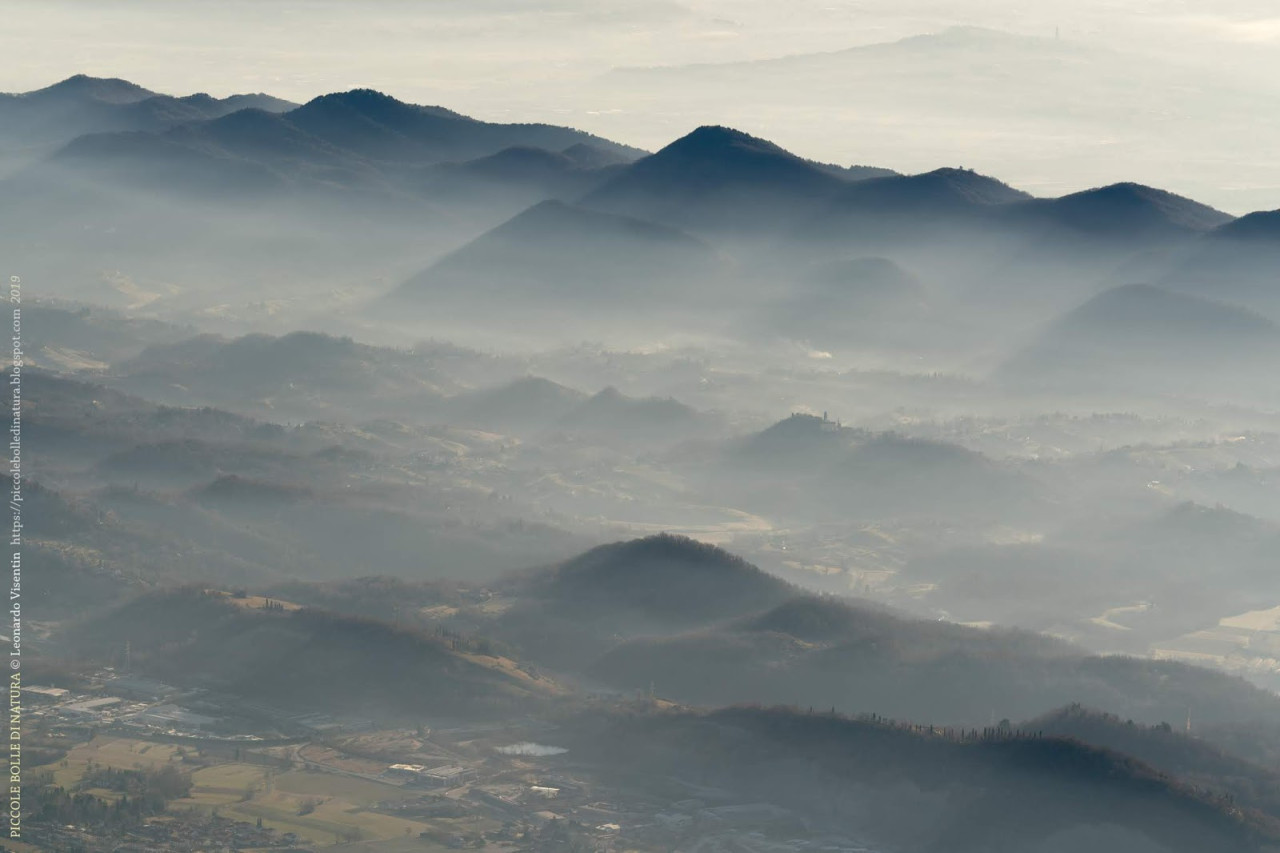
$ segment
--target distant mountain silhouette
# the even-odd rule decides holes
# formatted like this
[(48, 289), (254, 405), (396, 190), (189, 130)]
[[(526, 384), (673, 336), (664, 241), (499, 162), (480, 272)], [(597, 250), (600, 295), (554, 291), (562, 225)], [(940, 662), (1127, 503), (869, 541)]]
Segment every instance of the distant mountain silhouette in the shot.
[(32, 102), (51, 101), (67, 99), (90, 100), (118, 104), (134, 103), (153, 97), (156, 93), (128, 81), (118, 78), (98, 78), (83, 74), (78, 74), (42, 89), (32, 91), (19, 96), (11, 95), (7, 97), (21, 97)]
[(1216, 238), (1238, 240), (1253, 240), (1273, 242), (1280, 241), (1280, 210), (1255, 212), (1218, 226), (1211, 235)]
[(1146, 285), (1128, 285), (1104, 292), (1057, 320), (1029, 347), (1001, 367), (1000, 376), (1013, 381), (1098, 390), (1124, 388), (1161, 393), (1237, 392), (1259, 381), (1268, 382), (1263, 364), (1280, 355), (1280, 327), (1247, 309)]
[(482, 630), (522, 649), (525, 656), (564, 672), (584, 669), (606, 651), (626, 639), (717, 624), (780, 604), (795, 593), (791, 586), (721, 549), (679, 536), (661, 535), (601, 546), (562, 563), (510, 577), (502, 591), (516, 598), (516, 605)]
[(229, 114), (243, 109), (252, 109), (275, 113), (281, 113), (297, 108), (299, 104), (264, 93), (236, 94), (219, 99), (204, 93), (197, 93), (176, 99), (198, 107), (212, 117)]
[(567, 154), (529, 146), (513, 146), (487, 156), (462, 164), (462, 168), (476, 175), (507, 181), (551, 180), (560, 178), (567, 173), (581, 168), (581, 164)]
[(574, 408), (561, 419), (560, 426), (573, 431), (598, 432), (613, 436), (625, 436), (637, 434), (655, 434), (678, 438), (698, 426), (698, 415), (692, 408), (671, 398), (637, 398), (626, 396), (612, 386), (597, 393)]
[(1121, 183), (1072, 194), (1058, 198), (1029, 201), (1016, 211), (1016, 216), (1051, 225), (1084, 235), (1123, 239), (1146, 237), (1166, 237), (1209, 231), (1231, 221), (1231, 216), (1199, 203), (1165, 191), (1133, 183)]
[(1009, 204), (1031, 198), (1027, 193), (1013, 188), (997, 180), (970, 170), (950, 168), (945, 168), (922, 174), (879, 178), (857, 183), (843, 190), (836, 206), (864, 207), (870, 206), (895, 212), (922, 212), (970, 209), (976, 207)]
[(1259, 211), (1220, 225), (1190, 246), (1187, 252), (1157, 281), (1160, 286), (1211, 299), (1227, 301), (1259, 311), (1274, 321), (1280, 322), (1280, 288), (1276, 287), (1277, 271), (1280, 267), (1280, 211)]
[(849, 452), (855, 442), (866, 437), (865, 433), (849, 428), (840, 428), (836, 422), (823, 417), (794, 412), (791, 416), (745, 439), (729, 451), (734, 464), (796, 470), (829, 465)]
[(624, 165), (631, 162), (635, 159), (629, 152), (621, 151), (612, 148), (585, 142), (578, 142), (564, 149), (560, 153), (581, 167), (589, 169), (598, 169), (606, 167)]
[[(437, 713), (488, 716), (510, 713), (519, 703), (539, 703), (557, 692), (554, 683), (522, 673), (508, 662), (456, 648), (443, 639), (378, 622), (311, 610), (270, 611), (236, 606), (233, 599), (200, 590), (182, 589), (146, 595), (78, 628), (75, 640), (83, 645), (115, 648), (130, 644), (133, 663), (143, 672), (185, 685), (204, 685), (226, 692), (311, 712), (371, 713), (381, 719), (407, 716), (429, 710)], [(332, 691), (333, 667), (349, 668), (350, 691)]]
[(875, 434), (839, 426), (836, 422), (797, 413), (762, 432), (728, 444), (708, 474), (710, 487), (734, 495), (737, 504), (790, 517), (849, 518), (879, 518), (906, 515), (1013, 517), (1032, 510), (1043, 500), (1038, 483), (1011, 467), (954, 444), (916, 439), (890, 433)]
[[(443, 163), (472, 162), (464, 171), (476, 179), (535, 190), (521, 199), (523, 206), (551, 194), (576, 197), (597, 183), (588, 176), (594, 169), (558, 152), (580, 145), (579, 156), (626, 162), (644, 153), (580, 131), (543, 124), (498, 124), (479, 121), (442, 108), (411, 105), (373, 90), (362, 89), (319, 97), (299, 107), (267, 96), (243, 95), (220, 100), (201, 95), (182, 98), (164, 96), (142, 97), (124, 104), (81, 100), (64, 108), (79, 124), (55, 116), (61, 128), (49, 138), (51, 142), (69, 142), (54, 156), (52, 166), (68, 168), (104, 187), (120, 186), (209, 198), (238, 194), (273, 196), (301, 191), (329, 195), (328, 204), (349, 205), (360, 200), (349, 191), (374, 194), (384, 209), (397, 210), (402, 195), (428, 201), (437, 184), (418, 170)], [(35, 127), (28, 96), (14, 96), (9, 103), (0, 99), (0, 119), (7, 108), (18, 112), (11, 128)], [(42, 174), (39, 165), (29, 180), (55, 183), (59, 173)], [(74, 91), (105, 88), (111, 93), (130, 84), (70, 87)], [(441, 203), (457, 203), (457, 191), (442, 194)], [(545, 156), (528, 153), (545, 148)]]
[(1148, 285), (1128, 285), (1104, 292), (1070, 313), (1055, 325), (1054, 332), (1061, 335), (1079, 336), (1095, 346), (1110, 344), (1121, 348), (1147, 346), (1177, 348), (1210, 342), (1222, 345), (1248, 345), (1252, 343), (1269, 343), (1275, 339), (1277, 328), (1275, 324), (1247, 310), (1224, 304), (1170, 292)]
[(622, 156), (636, 156), (643, 152), (579, 131), (542, 124), (496, 124), (476, 120), (443, 108), (412, 105), (371, 89), (358, 89), (321, 96), (286, 114), (293, 124), (315, 137), (370, 159), (418, 163), (465, 160), (491, 155), (512, 146), (529, 146), (559, 151), (579, 143), (585, 143)]
[(574, 199), (602, 183), (625, 164), (621, 156), (597, 147), (579, 143), (562, 153), (525, 145), (513, 146), (480, 158), (456, 164), (445, 164), (438, 167), (427, 180), (426, 191), (429, 195), (453, 194), (463, 198), (496, 192), (525, 193), (526, 204), (547, 198)]
[(1184, 716), (1189, 703), (1204, 708), (1205, 722), (1253, 719), (1280, 703), (1274, 696), (1231, 676), (1178, 664), (1135, 658), (1095, 657), (1047, 636), (1016, 631), (975, 629), (936, 620), (920, 620), (853, 600), (799, 596), (756, 614), (675, 635), (639, 636), (596, 648), (598, 657), (585, 668), (594, 679), (618, 688), (642, 689), (652, 683), (659, 696), (707, 706), (748, 702), (802, 705), (956, 725), (985, 721), (994, 707), (1024, 718), (1076, 700), (1109, 708), (1140, 721), (1155, 723)]
[(637, 162), (583, 199), (583, 206), (670, 224), (696, 231), (751, 231), (770, 227), (810, 209), (845, 186), (848, 181), (765, 140), (726, 127), (703, 126)]
[(891, 260), (875, 257), (856, 257), (817, 263), (796, 276), (797, 284), (792, 293), (765, 306), (757, 323), (761, 328), (829, 350), (854, 349), (895, 340), (894, 324), (918, 322), (928, 315), (928, 296), (920, 280)]
[(132, 131), (159, 131), (185, 123), (214, 119), (247, 107), (279, 112), (294, 108), (295, 104), (263, 94), (232, 95), (226, 98), (215, 98), (203, 93), (179, 97), (156, 93), (122, 79), (93, 77), (77, 75), (43, 89), (21, 94), (0, 95), (0, 140), (31, 146), (59, 145), (85, 133)]
[(615, 624), (615, 630), (634, 622), (672, 627), (703, 625), (751, 612), (783, 601), (794, 592), (789, 585), (724, 550), (680, 536), (662, 535), (602, 546), (528, 578), (526, 593), (554, 611)]
[(498, 386), (463, 395), (452, 402), (451, 408), (459, 422), (493, 428), (544, 428), (563, 419), (577, 406), (587, 399), (586, 394), (540, 377), (526, 376)]
[(214, 150), (224, 154), (271, 165), (298, 164), (345, 168), (350, 168), (360, 160), (350, 152), (328, 143), (306, 132), (285, 115), (267, 112), (259, 109), (244, 109), (213, 120), (176, 129), (165, 135), (171, 141), (203, 150)]
[(819, 209), (796, 223), (792, 232), (795, 238), (845, 242), (852, 240), (862, 243), (880, 241), (890, 244), (918, 242), (940, 227), (949, 236), (954, 236), (958, 228), (989, 229), (993, 220), (1006, 206), (1027, 200), (1030, 196), (997, 180), (966, 169), (944, 168), (922, 174), (881, 177), (857, 182), (845, 187)]
[[(175, 139), (162, 134), (139, 132), (95, 133), (77, 137), (54, 155), (47, 164), (107, 186), (113, 185), (165, 193), (194, 194), (204, 198), (279, 193), (289, 184), (284, 175), (267, 165), (232, 156), (225, 151), (214, 148), (191, 146), (189, 137)], [(36, 174), (34, 180), (43, 180), (43, 175)]]
[(504, 303), (490, 304), (490, 308), (535, 300), (570, 300), (579, 306), (637, 304), (669, 295), (675, 285), (713, 275), (718, 262), (708, 245), (677, 230), (628, 217), (597, 212), (555, 201), (543, 201), (461, 248), (405, 283), (391, 296), (397, 302), (429, 300), (442, 303), (500, 298)]

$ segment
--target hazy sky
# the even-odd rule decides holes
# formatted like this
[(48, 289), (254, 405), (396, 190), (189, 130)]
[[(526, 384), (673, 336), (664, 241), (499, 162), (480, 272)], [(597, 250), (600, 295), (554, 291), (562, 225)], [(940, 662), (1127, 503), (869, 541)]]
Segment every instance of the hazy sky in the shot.
[[(1280, 100), (1280, 14), (1274, 2), (1163, 0), (964, 0), (578, 0), (462, 0), (326, 2), (287, 0), (33, 0), (0, 3), (0, 47), (6, 59), (0, 89), (23, 92), (79, 72), (122, 77), (172, 93), (265, 91), (296, 100), (359, 86), (376, 87), (408, 101), (440, 104), (484, 118), (556, 121), (589, 129), (652, 149), (706, 121), (733, 123), (813, 157), (841, 162), (867, 162), (911, 171), (963, 162), (1040, 193), (1055, 193), (1130, 177), (1185, 192), (1234, 211), (1280, 206), (1280, 165), (1273, 164), (1280, 136), (1275, 107)], [(967, 98), (989, 87), (993, 102), (959, 115), (954, 94), (938, 82), (936, 102), (913, 76), (911, 56), (894, 58), (896, 72), (880, 82), (868, 76), (865, 58), (842, 91), (840, 67), (828, 71), (830, 86), (814, 86), (812, 69), (787, 93), (784, 68), (769, 72), (774, 91), (762, 93), (758, 75), (736, 86), (732, 76), (709, 84), (676, 77), (618, 77), (611, 69), (759, 60), (888, 42), (959, 25), (978, 26), (1106, 53), (1039, 80), (1025, 68), (1037, 43), (1010, 44), (1009, 81), (993, 80), (989, 69), (973, 78), (973, 57), (929, 56), (919, 60), (938, 81), (950, 81)], [(997, 109), (1029, 90), (1040, 92), (1055, 121)], [(1153, 100), (1161, 104), (1153, 116), (1142, 115)], [(896, 101), (898, 85), (915, 88)]]

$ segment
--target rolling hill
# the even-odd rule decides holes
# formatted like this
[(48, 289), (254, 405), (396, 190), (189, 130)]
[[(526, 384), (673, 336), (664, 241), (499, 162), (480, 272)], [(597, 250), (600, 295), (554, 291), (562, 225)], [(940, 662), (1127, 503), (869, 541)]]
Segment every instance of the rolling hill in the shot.
[(521, 648), (529, 658), (567, 672), (587, 665), (621, 638), (660, 633), (731, 619), (783, 601), (793, 592), (789, 585), (725, 551), (682, 537), (663, 535), (598, 547), (563, 563), (512, 577), (501, 590), (516, 599), (513, 607), (483, 631)]
[(1101, 392), (1140, 391), (1145, 394), (1236, 396), (1276, 393), (1275, 377), (1260, 367), (1280, 355), (1280, 328), (1265, 318), (1243, 308), (1147, 285), (1129, 285), (1106, 291), (1055, 321), (1036, 341), (1001, 367), (998, 377), (1026, 388), (1029, 382), (1039, 387)]
[(1226, 301), (1259, 311), (1274, 321), (1280, 322), (1280, 288), (1276, 287), (1276, 271), (1280, 266), (1280, 211), (1260, 211), (1239, 218), (1218, 227), (1198, 241), (1159, 280), (1160, 286), (1207, 298)]
[(1107, 708), (1123, 716), (1151, 724), (1185, 718), (1189, 706), (1207, 723), (1270, 719), (1280, 710), (1276, 697), (1237, 678), (1180, 664), (1121, 657), (1094, 657), (1058, 640), (1027, 632), (970, 628), (945, 622), (918, 620), (860, 602), (823, 598), (799, 597), (760, 613), (679, 633), (597, 643), (597, 655), (584, 669), (593, 679), (615, 688), (637, 690), (653, 686), (659, 696), (683, 702), (712, 706), (750, 702), (794, 704), (960, 726), (979, 725), (994, 715), (1025, 719), (1072, 702)]
[[(523, 672), (504, 659), (473, 652), (459, 642), (382, 623), (315, 610), (254, 610), (238, 606), (232, 598), (200, 589), (180, 589), (143, 596), (76, 629), (69, 641), (73, 647), (98, 651), (130, 647), (133, 664), (141, 671), (174, 683), (212, 688), (277, 706), (309, 712), (338, 712), (368, 714), (378, 719), (420, 719), (423, 714), (493, 717), (547, 704), (560, 690), (552, 681)], [(335, 679), (344, 681), (344, 690), (334, 690)]]
[(544, 429), (560, 421), (587, 398), (586, 394), (540, 377), (527, 376), (515, 379), (496, 387), (482, 389), (461, 395), (451, 401), (451, 416), (456, 422), (494, 429), (516, 430), (529, 429)]
[(459, 249), (400, 286), (389, 299), (396, 306), (444, 306), (463, 303), (495, 313), (511, 307), (570, 305), (587, 309), (650, 306), (679, 294), (684, 286), (701, 279), (715, 279), (720, 261), (706, 243), (674, 229), (625, 216), (602, 213), (550, 200), (539, 203)]
[(432, 357), (405, 350), (374, 346), (315, 332), (295, 332), (280, 336), (258, 334), (229, 339), (209, 334), (147, 348), (135, 357), (115, 365), (111, 379), (116, 386), (154, 399), (181, 405), (214, 405), (270, 417), (328, 417), (360, 411), (363, 418), (411, 414), (420, 418), (441, 407), (444, 396), (457, 388)]
[[(862, 847), (942, 853), (1058, 853), (1083, 849), (1109, 853), (1198, 853), (1212, 849), (1242, 853), (1271, 849), (1279, 835), (1273, 818), (1256, 812), (1243, 812), (1223, 799), (1178, 782), (1130, 757), (1067, 740), (1047, 737), (962, 734), (868, 718), (853, 719), (795, 708), (735, 708), (709, 712), (682, 710), (580, 715), (563, 728), (571, 733), (570, 748), (601, 766), (617, 768), (605, 778), (646, 791), (681, 790), (698, 793), (688, 806), (703, 820), (740, 821), (748, 815), (757, 825), (792, 835), (831, 836)], [(712, 804), (726, 801), (759, 805), (719, 809)]]
[(842, 518), (882, 518), (906, 515), (1011, 519), (1035, 512), (1044, 500), (1043, 488), (1032, 478), (1012, 466), (951, 443), (916, 439), (892, 433), (875, 434), (843, 427), (837, 422), (802, 413), (794, 415), (756, 434), (729, 442), (703, 473), (708, 487), (718, 494), (731, 495), (738, 504), (787, 517)]
[(754, 325), (771, 333), (806, 342), (823, 350), (844, 351), (895, 343), (919, 348), (920, 325), (930, 317), (929, 295), (920, 280), (894, 261), (877, 257), (855, 257), (815, 263), (798, 276), (793, 292), (771, 302), (762, 309)]

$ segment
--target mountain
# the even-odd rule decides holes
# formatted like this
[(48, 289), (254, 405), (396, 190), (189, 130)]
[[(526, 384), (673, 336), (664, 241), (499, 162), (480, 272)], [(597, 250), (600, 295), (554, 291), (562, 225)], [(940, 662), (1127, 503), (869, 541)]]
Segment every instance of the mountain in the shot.
[(1116, 715), (1071, 705), (1018, 725), (1020, 730), (1040, 732), (1049, 737), (1067, 738), (1131, 756), (1160, 771), (1193, 786), (1227, 795), (1242, 807), (1280, 817), (1280, 773), (1231, 754), (1203, 739), (1170, 726), (1146, 726), (1123, 720)]
[(726, 127), (704, 125), (655, 153), (639, 160), (587, 196), (580, 203), (586, 207), (667, 224), (697, 232), (750, 232), (771, 228), (815, 207), (848, 183), (822, 166), (806, 161), (772, 143)]
[(873, 437), (857, 446), (824, 475), (825, 490), (848, 511), (884, 514), (971, 514), (1011, 517), (1031, 509), (1043, 500), (1038, 485), (1025, 475), (982, 454), (950, 443), (917, 439), (888, 433)]
[(1175, 264), (1159, 282), (1161, 286), (1213, 299), (1228, 301), (1262, 312), (1272, 320), (1280, 322), (1280, 288), (1276, 288), (1276, 269), (1280, 267), (1280, 211), (1259, 211), (1219, 226), (1194, 245), (1180, 263)]
[(156, 93), (125, 80), (76, 75), (43, 89), (25, 93), (0, 95), (0, 137), (6, 144), (39, 148), (56, 146), (87, 133), (134, 131), (159, 131), (185, 123), (214, 119), (248, 107), (275, 112), (295, 108), (295, 104), (263, 94), (233, 95), (222, 99), (200, 94), (178, 97)]
[(296, 103), (264, 93), (235, 94), (222, 98), (215, 98), (203, 92), (182, 97), (176, 99), (202, 109), (211, 117), (217, 117), (248, 109), (263, 111), (271, 113), (282, 113), (299, 107)]
[(1029, 201), (1014, 210), (1015, 217), (1081, 235), (1126, 240), (1145, 238), (1167, 238), (1207, 232), (1231, 222), (1233, 217), (1202, 204), (1169, 192), (1133, 183), (1121, 183), (1050, 199)]
[[(473, 163), (462, 171), (476, 178), (544, 186), (556, 177), (547, 160), (560, 160), (559, 192), (574, 196), (592, 185), (589, 169), (556, 152), (580, 145), (598, 152), (597, 159), (629, 160), (644, 153), (579, 131), (542, 124), (497, 124), (480, 121), (440, 108), (406, 104), (382, 93), (365, 89), (323, 96), (299, 107), (262, 96), (238, 96), (220, 101), (203, 96), (180, 99), (164, 96), (136, 102), (130, 109), (163, 103), (176, 114), (171, 120), (100, 122), (65, 136), (70, 142), (58, 151), (53, 163), (37, 167), (27, 181), (56, 182), (58, 166), (103, 185), (184, 194), (241, 193), (278, 194), (285, 190), (329, 191), (336, 187), (373, 194), (386, 206), (406, 197), (421, 199), (440, 182), (421, 170), (444, 163)], [(352, 204), (359, 199), (330, 197), (328, 204)], [(544, 149), (549, 153), (541, 160), (526, 152)], [(497, 161), (475, 163), (495, 156)]]
[(540, 377), (525, 376), (499, 386), (462, 395), (450, 403), (457, 422), (492, 429), (546, 428), (564, 418), (588, 397), (583, 393)]
[(615, 631), (632, 621), (669, 627), (696, 625), (744, 614), (784, 599), (792, 592), (789, 585), (722, 549), (680, 536), (662, 535), (601, 546), (565, 562), (513, 581), (522, 587), (523, 593), (553, 612), (570, 613), (615, 623)]
[(211, 120), (190, 122), (156, 133), (91, 134), (78, 138), (56, 153), (49, 165), (65, 167), (103, 182), (164, 192), (213, 192), (221, 182), (230, 182), (233, 189), (264, 194), (299, 187), (377, 187), (389, 193), (384, 174), (362, 155), (338, 147), (305, 131), (284, 115), (257, 109), (243, 109)]
[[(148, 675), (185, 686), (201, 686), (256, 701), (312, 713), (361, 713), (380, 719), (420, 719), (421, 713), (491, 717), (546, 704), (560, 691), (552, 681), (519, 670), (510, 661), (468, 650), (464, 644), (374, 621), (313, 610), (252, 608), (251, 603), (211, 591), (185, 588), (146, 595), (76, 628), (69, 640), (73, 648), (90, 650), (99, 655), (129, 645), (132, 664)], [(342, 673), (350, 689), (333, 691), (334, 673)]]
[(1048, 636), (1019, 631), (971, 628), (936, 620), (920, 620), (857, 601), (801, 596), (730, 622), (707, 622), (686, 631), (617, 638), (596, 645), (593, 656), (581, 669), (593, 679), (616, 689), (643, 689), (651, 685), (663, 698), (706, 706), (746, 703), (789, 704), (955, 725), (975, 725), (995, 714), (1026, 719), (1076, 701), (1149, 723), (1182, 719), (1193, 706), (1205, 723), (1270, 719), (1280, 708), (1276, 697), (1237, 678), (1176, 663), (1115, 656), (1096, 657)]
[(996, 217), (1008, 206), (1028, 200), (1030, 196), (997, 180), (967, 169), (944, 168), (922, 174), (879, 177), (857, 182), (844, 187), (823, 205), (795, 225), (791, 235), (798, 239), (868, 247), (900, 244), (911, 245), (940, 237), (953, 240), (963, 231), (990, 231)]
[(78, 74), (47, 87), (20, 95), (8, 95), (7, 97), (35, 103), (43, 103), (63, 101), (93, 101), (112, 104), (135, 103), (153, 97), (157, 94), (121, 78), (97, 78), (82, 74)]
[(828, 350), (852, 350), (912, 338), (901, 328), (904, 323), (912, 328), (929, 317), (929, 296), (921, 281), (892, 260), (876, 257), (855, 257), (815, 263), (798, 276), (792, 292), (765, 305), (756, 321), (756, 327)]
[(1280, 356), (1280, 328), (1270, 321), (1243, 308), (1146, 285), (1128, 285), (1103, 292), (1052, 323), (1036, 341), (1006, 363), (997, 374), (1004, 380), (1020, 384), (1104, 392), (1124, 389), (1156, 394), (1251, 394), (1275, 392), (1274, 376), (1252, 368)]
[(676, 630), (731, 619), (780, 602), (792, 594), (791, 586), (721, 549), (683, 537), (662, 535), (601, 546), (565, 562), (511, 577), (502, 589), (517, 600), (511, 609), (481, 630), (512, 644), (529, 658), (566, 672), (587, 666), (604, 651), (626, 638)]
[[(284, 191), (288, 185), (287, 177), (268, 164), (245, 159), (216, 146), (192, 145), (193, 135), (132, 131), (113, 133), (92, 133), (75, 138), (45, 161), (16, 177), (34, 195), (45, 184), (57, 185), (68, 178), (84, 180), (108, 189), (122, 188), (163, 194), (198, 195), (204, 198), (238, 198), (246, 195), (263, 196)], [(109, 198), (98, 202), (104, 206), (110, 203)]]
[(883, 177), (857, 183), (844, 189), (835, 203), (835, 207), (874, 208), (896, 213), (956, 212), (1028, 200), (1030, 196), (997, 180), (968, 169), (942, 168), (925, 174)]
[(753, 827), (780, 838), (820, 838), (832, 849), (881, 849), (944, 853), (1061, 853), (1085, 849), (1102, 853), (1256, 853), (1271, 849), (1280, 835), (1272, 817), (1238, 808), (1215, 795), (1161, 775), (1156, 769), (1125, 755), (1068, 740), (1025, 734), (959, 732), (868, 717), (852, 719), (814, 709), (749, 707), (702, 712), (682, 709), (580, 714), (561, 726), (574, 757), (614, 770), (604, 778), (631, 791), (680, 791), (685, 800), (669, 808), (705, 827)]
[(826, 417), (794, 412), (787, 418), (741, 441), (729, 450), (732, 464), (743, 464), (766, 469), (807, 470), (832, 464), (850, 450), (855, 442), (866, 437), (866, 433), (842, 426)]
[(526, 187), (548, 196), (567, 198), (577, 197), (603, 181), (623, 164), (606, 151), (580, 143), (562, 153), (529, 146), (514, 146), (490, 155), (463, 163), (454, 168), (454, 172), (508, 187)]
[(842, 427), (840, 423), (809, 415), (795, 415), (753, 436), (730, 443), (706, 471), (707, 487), (738, 505), (791, 518), (800, 517), (836, 519), (913, 516), (1014, 518), (1037, 511), (1044, 499), (1040, 484), (1012, 467), (954, 444), (910, 438), (892, 433), (874, 434)]
[(613, 167), (622, 166), (634, 161), (635, 157), (628, 152), (585, 142), (577, 142), (560, 152), (565, 157), (578, 166), (585, 169), (603, 169), (607, 167)]
[(699, 414), (690, 407), (671, 398), (635, 398), (624, 395), (615, 388), (609, 387), (583, 401), (561, 419), (560, 426), (571, 432), (594, 433), (610, 437), (664, 437), (671, 439), (688, 436), (699, 427)]
[(633, 398), (609, 387), (591, 396), (540, 377), (526, 376), (499, 386), (457, 396), (449, 402), (450, 417), (457, 423), (502, 431), (545, 433), (552, 431), (578, 436), (587, 436), (599, 441), (657, 439), (671, 441), (690, 436), (703, 425), (700, 416), (691, 408), (671, 398)]
[(1280, 241), (1280, 210), (1254, 212), (1218, 226), (1213, 233), (1214, 237), (1221, 239), (1249, 241), (1254, 240), (1272, 242)]
[(219, 118), (175, 129), (166, 134), (167, 139), (184, 146), (231, 156), (276, 167), (363, 168), (373, 173), (372, 166), (360, 163), (360, 154), (340, 148), (307, 132), (290, 119), (291, 113), (282, 115), (258, 109), (243, 109)]
[(712, 250), (702, 241), (669, 227), (553, 201), (543, 201), (469, 243), (403, 284), (391, 296), (395, 305), (438, 305), (461, 302), (499, 311), (504, 307), (544, 304), (614, 309), (619, 305), (642, 306), (677, 295), (684, 285), (715, 274), (718, 262)]
[[(1001, 175), (1041, 195), (1059, 195), (1062, 188), (1098, 184), (1098, 174), (1079, 156), (1082, 151), (1104, 152), (1112, 175), (1179, 175), (1180, 191), (1228, 210), (1258, 205), (1259, 187), (1276, 186), (1276, 171), (1265, 153), (1276, 148), (1280, 133), (1280, 89), (1258, 83), (1258, 75), (1208, 74), (1174, 56), (1156, 57), (1117, 41), (1110, 46), (1064, 24), (1061, 39), (1048, 32), (1012, 32), (972, 26), (950, 27), (877, 44), (751, 60), (614, 70), (599, 82), (597, 100), (638, 117), (656, 102), (671, 117), (724, 116), (727, 122), (756, 120), (764, 114), (799, 140), (826, 159), (855, 155), (869, 162), (954, 163), (954, 139), (974, 140), (971, 167)], [(737, 108), (726, 102), (725, 92), (751, 93)], [(1241, 173), (1257, 177), (1257, 181), (1238, 182)]]
[(495, 154), (513, 146), (525, 146), (558, 151), (583, 143), (620, 156), (633, 158), (643, 152), (580, 131), (543, 124), (499, 124), (479, 121), (442, 108), (408, 104), (374, 90), (357, 89), (319, 97), (286, 114), (291, 123), (314, 137), (369, 159), (403, 163), (423, 163), (470, 160)]

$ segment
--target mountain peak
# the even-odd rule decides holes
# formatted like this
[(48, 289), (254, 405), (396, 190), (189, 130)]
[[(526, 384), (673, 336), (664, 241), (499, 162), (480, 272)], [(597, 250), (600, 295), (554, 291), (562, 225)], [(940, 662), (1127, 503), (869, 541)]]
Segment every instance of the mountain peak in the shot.
[(1153, 334), (1185, 335), (1217, 325), (1234, 336), (1251, 335), (1276, 336), (1276, 325), (1264, 317), (1246, 309), (1192, 295), (1167, 290), (1148, 284), (1131, 284), (1113, 288), (1098, 295), (1074, 311), (1069, 317), (1102, 325), (1123, 328), (1132, 333), (1134, 324), (1151, 325)]
[(815, 200), (829, 197), (846, 184), (844, 180), (772, 143), (728, 127), (707, 125), (698, 128), (647, 157), (638, 160), (583, 201), (588, 206), (684, 228), (720, 230), (756, 230), (797, 211), (811, 208)]
[(874, 178), (851, 185), (844, 195), (850, 201), (870, 202), (891, 207), (905, 207), (915, 209), (922, 205), (932, 209), (959, 205), (964, 207), (1000, 205), (1030, 199), (1029, 195), (992, 178), (969, 169), (957, 168), (942, 168), (929, 172), (911, 175)]
[(1167, 191), (1132, 182), (1122, 182), (1083, 191), (1040, 203), (1045, 208), (1053, 211), (1062, 223), (1086, 232), (1100, 232), (1135, 233), (1161, 231), (1209, 231), (1232, 221), (1231, 216), (1208, 206)]
[(100, 78), (82, 74), (77, 74), (42, 89), (26, 93), (25, 98), (40, 99), (55, 97), (72, 97), (118, 104), (128, 104), (154, 97), (155, 93), (129, 81), (118, 78)]
[(1219, 226), (1213, 233), (1213, 236), (1239, 240), (1260, 241), (1280, 243), (1280, 209), (1271, 211), (1260, 211), (1248, 214), (1237, 219)]
[(307, 102), (302, 106), (309, 106), (315, 104), (367, 104), (390, 105), (403, 105), (405, 104), (392, 96), (371, 88), (364, 87), (321, 95)]
[(358, 88), (340, 92), (331, 93), (319, 96), (303, 104), (296, 112), (305, 115), (310, 113), (351, 112), (373, 119), (392, 118), (407, 114), (428, 115), (459, 119), (466, 118), (460, 114), (441, 107), (421, 106), (405, 102), (383, 92), (370, 88)]
[(793, 587), (742, 559), (712, 545), (681, 536), (662, 534), (639, 539), (599, 546), (550, 570), (535, 580), (543, 595), (578, 609), (583, 608), (592, 612), (628, 612), (667, 624), (701, 624), (727, 617), (736, 617), (778, 605), (795, 594)]
[(727, 126), (715, 125), (703, 125), (664, 147), (659, 153), (668, 152), (679, 152), (687, 154), (718, 155), (728, 148), (740, 147), (790, 157), (795, 156), (773, 143)]

